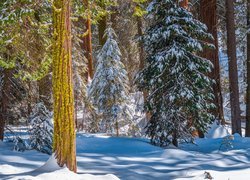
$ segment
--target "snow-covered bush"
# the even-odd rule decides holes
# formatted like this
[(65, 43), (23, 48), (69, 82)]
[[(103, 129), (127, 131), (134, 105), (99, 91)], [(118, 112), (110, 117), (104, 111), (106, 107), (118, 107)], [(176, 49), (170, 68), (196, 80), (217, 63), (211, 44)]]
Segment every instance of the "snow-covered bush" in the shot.
[(233, 144), (234, 136), (233, 135), (229, 135), (227, 136), (222, 139), (222, 140), (219, 150), (227, 150), (225, 151), (229, 150), (233, 148)]
[(194, 18), (192, 14), (187, 10), (179, 6), (175, 1), (167, 0), (153, 0), (148, 7), (149, 14), (148, 19), (151, 23), (150, 27), (146, 30), (143, 38), (146, 54), (146, 60), (145, 67), (138, 75), (136, 79), (140, 91), (146, 91), (150, 92), (145, 104), (147, 112), (152, 116), (147, 126), (147, 134), (151, 139), (152, 143), (159, 146), (167, 146), (170, 142), (177, 146), (179, 141), (190, 142), (193, 140), (193, 132), (196, 130), (205, 133), (213, 117), (210, 110), (215, 106), (210, 102), (213, 102), (212, 80), (207, 75), (211, 72), (212, 64), (209, 60), (199, 56), (204, 48), (213, 46), (205, 42), (206, 39), (211, 39), (212, 35), (208, 34), (206, 26)]
[(25, 140), (18, 136), (14, 136), (13, 141), (14, 145), (13, 150), (16, 151), (24, 151), (28, 149), (29, 149), (29, 145), (26, 140)]
[(101, 50), (98, 56), (97, 65), (93, 80), (91, 84), (88, 92), (89, 96), (92, 100), (93, 104), (97, 107), (98, 112), (101, 116), (102, 121), (100, 126), (102, 131), (114, 134), (114, 133), (119, 134), (119, 127), (129, 123), (132, 119), (131, 114), (128, 107), (129, 95), (128, 77), (125, 67), (121, 61), (121, 53), (117, 43), (115, 40), (116, 35), (112, 28), (108, 28), (106, 31), (107, 40), (105, 44)]
[(44, 153), (51, 154), (52, 154), (52, 147), (53, 133), (52, 114), (51, 112), (47, 110), (43, 103), (38, 103), (33, 110), (31, 115), (29, 118), (29, 120), (31, 127), (29, 131), (30, 135), (30, 147)]

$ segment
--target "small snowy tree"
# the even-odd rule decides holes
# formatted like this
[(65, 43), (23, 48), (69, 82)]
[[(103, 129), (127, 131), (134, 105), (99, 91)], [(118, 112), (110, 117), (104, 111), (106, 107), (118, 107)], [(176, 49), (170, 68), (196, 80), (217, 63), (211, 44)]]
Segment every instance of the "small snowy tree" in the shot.
[(213, 37), (205, 31), (207, 31), (206, 26), (194, 18), (192, 14), (185, 9), (177, 5), (176, 1), (168, 0), (154, 0), (148, 7), (149, 14), (148, 17), (151, 22), (151, 26), (147, 29), (143, 38), (146, 52), (146, 67), (138, 74), (137, 79), (138, 86), (140, 90), (148, 90), (149, 94), (145, 106), (151, 117), (147, 127), (146, 133), (150, 137), (153, 144), (160, 146), (166, 146), (171, 142), (178, 147), (178, 140), (187, 142), (191, 142), (193, 138), (192, 134), (195, 129), (201, 132), (206, 131), (213, 117), (210, 113), (210, 109), (215, 106), (211, 103), (213, 99), (212, 86), (212, 80), (207, 75), (211, 71), (212, 65), (210, 61), (199, 56), (199, 55), (206, 46), (213, 47), (203, 40)]
[(105, 44), (101, 50), (98, 56), (96, 71), (92, 82), (89, 89), (89, 97), (91, 97), (94, 105), (96, 106), (101, 116), (102, 120), (103, 130), (109, 133), (115, 133), (115, 129), (117, 136), (119, 133), (119, 127), (123, 122), (131, 119), (131, 117), (127, 107), (129, 92), (127, 70), (126, 72), (125, 67), (121, 61), (121, 55), (120, 50), (117, 43), (114, 38), (116, 37), (115, 33), (112, 28), (108, 28), (105, 33), (107, 40)]
[(53, 129), (52, 118), (52, 113), (47, 110), (43, 103), (38, 103), (33, 110), (32, 115), (29, 117), (31, 128), (29, 131), (30, 133), (30, 145), (32, 149), (35, 149), (39, 151), (44, 153), (51, 154), (52, 152)]

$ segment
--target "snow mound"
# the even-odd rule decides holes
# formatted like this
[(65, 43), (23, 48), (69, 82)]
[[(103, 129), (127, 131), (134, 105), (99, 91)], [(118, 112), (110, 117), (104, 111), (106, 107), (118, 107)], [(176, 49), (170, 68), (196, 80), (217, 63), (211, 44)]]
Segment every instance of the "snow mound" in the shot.
[(109, 174), (102, 176), (96, 176), (88, 174), (77, 174), (70, 171), (66, 168), (62, 168), (59, 170), (57, 170), (53, 172), (46, 173), (42, 173), (38, 175), (34, 176), (29, 175), (23, 176), (18, 176), (10, 178), (10, 180), (53, 180), (57, 179), (62, 180), (120, 180), (116, 176)]
[[(111, 174), (109, 174), (102, 176), (96, 176), (88, 174), (77, 174), (71, 171), (66, 167), (62, 167), (58, 166), (57, 161), (55, 158), (54, 154), (52, 154), (52, 155), (44, 165), (32, 172), (35, 174), (39, 174), (34, 177), (30, 176), (27, 176), (19, 177), (16, 179), (29, 180), (53, 180), (57, 179), (64, 180), (73, 180), (71, 179), (78, 180), (118, 180), (120, 179)], [(11, 180), (15, 180), (15, 177), (14, 179)]]
[(53, 153), (45, 164), (34, 171), (35, 172), (50, 172), (62, 169), (62, 167), (59, 167), (57, 163), (57, 159), (56, 161), (55, 156)]
[(221, 125), (218, 125), (216, 121), (211, 125), (211, 126), (209, 130), (206, 135), (207, 138), (213, 138), (211, 139), (219, 138), (223, 138), (229, 135), (229, 133), (227, 129), (226, 130), (225, 126)]

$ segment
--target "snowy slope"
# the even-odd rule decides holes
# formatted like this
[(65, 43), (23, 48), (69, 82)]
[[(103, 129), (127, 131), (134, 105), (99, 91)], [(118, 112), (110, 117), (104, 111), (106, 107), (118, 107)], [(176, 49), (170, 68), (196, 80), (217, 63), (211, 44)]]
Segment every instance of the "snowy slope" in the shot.
[[(32, 179), (81, 179), (86, 180), (91, 179), (116, 179), (116, 176), (123, 180), (161, 180), (184, 179), (203, 180), (205, 171), (209, 172), (215, 180), (250, 180), (250, 139), (237, 136), (232, 140), (232, 147), (227, 149), (220, 148), (223, 138), (215, 138), (197, 139), (195, 144), (182, 144), (179, 149), (172, 147), (164, 149), (150, 145), (146, 139), (120, 137), (120, 138), (106, 136), (101, 134), (95, 135), (89, 135), (77, 133), (77, 150), (78, 174), (70, 174), (67, 169), (60, 169), (54, 172), (49, 172), (45, 173), (48, 169), (38, 171), (28, 172), (36, 169), (44, 164), (48, 160), (49, 156), (34, 151), (18, 152), (12, 152), (9, 145), (5, 143), (0, 146), (0, 179)], [(96, 176), (87, 175), (85, 174), (91, 174)], [(105, 174), (114, 174), (114, 176)]]

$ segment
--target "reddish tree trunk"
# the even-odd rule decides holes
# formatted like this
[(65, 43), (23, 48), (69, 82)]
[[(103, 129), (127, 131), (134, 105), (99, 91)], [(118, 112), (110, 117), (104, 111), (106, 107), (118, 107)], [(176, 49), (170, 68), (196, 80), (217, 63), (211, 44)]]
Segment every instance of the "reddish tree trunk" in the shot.
[(188, 0), (179, 0), (179, 4), (181, 7), (188, 8)]
[(84, 0), (84, 5), (86, 8), (88, 12), (87, 13), (87, 17), (84, 21), (85, 27), (86, 32), (83, 38), (83, 42), (84, 56), (87, 58), (88, 62), (88, 79), (92, 79), (93, 77), (93, 66), (92, 49), (92, 37), (91, 22), (91, 18), (89, 10), (89, 2), (88, 0)]
[[(142, 70), (144, 67), (144, 62), (145, 54), (143, 46), (143, 42), (140, 41), (138, 45), (139, 53), (139, 61), (140, 61), (139, 65), (139, 69)], [(142, 18), (140, 17), (136, 17), (137, 19), (136, 18), (137, 22), (137, 28), (138, 36), (141, 37), (143, 36), (143, 32), (142, 28), (143, 28)], [(143, 92), (143, 96), (144, 102), (145, 102), (148, 96), (148, 92), (144, 90)], [(146, 116), (147, 120), (149, 120), (151, 115), (149, 114), (151, 113), (147, 113)]]
[[(99, 41), (99, 45), (103, 46), (104, 45), (106, 41), (106, 37), (104, 37), (105, 31), (107, 27), (107, 17), (105, 14), (98, 22), (98, 31)], [(103, 0), (100, 0), (102, 1), (98, 4), (104, 9), (106, 8), (104, 3)]]
[(2, 95), (0, 111), (0, 140), (3, 140), (4, 138), (4, 132), (5, 124), (7, 120), (8, 113), (7, 113), (9, 101), (9, 93), (11, 90), (11, 80), (10, 82), (11, 75), (12, 73), (10, 69), (4, 69), (3, 72), (4, 77), (3, 78)]
[(53, 106), (51, 98), (52, 98), (51, 88), (52, 86), (52, 78), (50, 74), (47, 75), (38, 81), (39, 93), (39, 101), (42, 101), (48, 110), (49, 109), (51, 111), (53, 110)]
[(76, 172), (77, 168), (76, 163), (76, 144), (75, 140), (76, 136), (75, 128), (74, 105), (73, 83), (72, 68), (72, 46), (71, 19), (70, 21), (71, 13), (71, 0), (54, 0), (53, 3), (53, 40), (53, 61), (52, 65), (53, 73), (53, 106), (54, 111), (53, 115), (54, 125), (53, 150), (57, 162), (60, 167), (67, 166), (69, 170)]
[(208, 28), (208, 32), (212, 34), (214, 38), (214, 41), (210, 41), (216, 48), (215, 50), (209, 49), (204, 49), (202, 56), (207, 59), (211, 60), (214, 66), (214, 68), (210, 74), (210, 77), (215, 80), (216, 83), (213, 86), (214, 93), (215, 95), (215, 99), (214, 103), (217, 107), (215, 111), (214, 112), (214, 116), (220, 120), (223, 125), (225, 123), (224, 119), (223, 108), (223, 101), (221, 92), (220, 73), (220, 68), (218, 52), (218, 46), (217, 25), (217, 0), (201, 0), (200, 3), (200, 11), (201, 21), (206, 24)]
[[(246, 112), (246, 137), (250, 137), (250, 31), (248, 31), (247, 34), (247, 95)], [(247, 0), (247, 27), (250, 27), (250, 0)]]
[(232, 134), (237, 133), (241, 134), (241, 125), (240, 114), (239, 97), (238, 76), (237, 64), (236, 47), (236, 42), (234, 14), (234, 0), (226, 0), (226, 18), (227, 38), (227, 49), (229, 69), (229, 80), (230, 98), (231, 112), (232, 130)]

